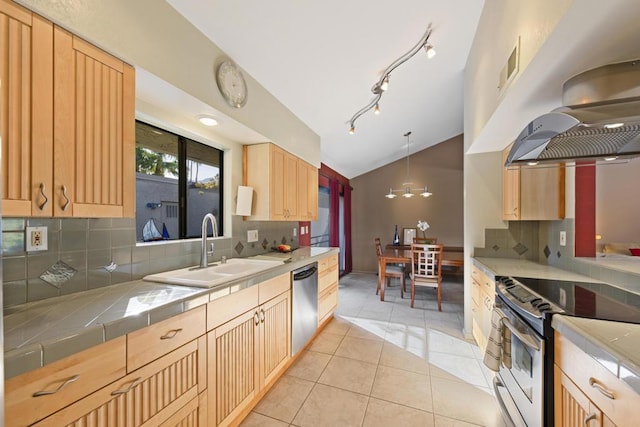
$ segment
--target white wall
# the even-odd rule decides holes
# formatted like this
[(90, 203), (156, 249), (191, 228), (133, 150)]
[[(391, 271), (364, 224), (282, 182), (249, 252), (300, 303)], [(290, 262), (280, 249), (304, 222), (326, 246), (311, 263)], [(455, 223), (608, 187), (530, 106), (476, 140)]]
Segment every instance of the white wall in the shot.
[[(572, 0), (511, 1), (507, 0), (486, 0), (465, 70), (464, 133), (464, 193), (465, 263), (470, 266), (474, 247), (484, 247), (484, 228), (506, 228), (508, 224), (501, 220), (502, 206), (502, 163), (500, 151), (472, 154), (472, 147), (500, 104), (518, 84), (518, 80), (570, 5)], [(517, 41), (520, 35), (520, 62), (519, 73), (509, 86), (501, 93), (497, 89), (499, 72)], [(465, 335), (471, 336), (471, 284), (470, 267), (465, 272)], [(491, 141), (500, 150), (513, 141), (506, 139), (502, 141)]]

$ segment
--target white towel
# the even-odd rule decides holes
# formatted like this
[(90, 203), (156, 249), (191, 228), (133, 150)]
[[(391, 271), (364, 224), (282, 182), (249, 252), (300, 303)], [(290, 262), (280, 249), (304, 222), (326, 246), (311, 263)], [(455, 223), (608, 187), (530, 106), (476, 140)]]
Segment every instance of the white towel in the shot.
[(500, 364), (504, 365), (507, 369), (511, 369), (511, 332), (504, 326), (503, 322), (504, 314), (498, 310), (494, 309), (492, 316), (492, 326), (487, 344), (483, 361), (488, 368), (496, 372), (500, 371)]

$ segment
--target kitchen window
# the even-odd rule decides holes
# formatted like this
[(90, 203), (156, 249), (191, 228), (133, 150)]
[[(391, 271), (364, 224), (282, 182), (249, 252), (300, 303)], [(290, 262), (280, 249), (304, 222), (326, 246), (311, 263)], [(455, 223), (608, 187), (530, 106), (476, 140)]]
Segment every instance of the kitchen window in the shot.
[(136, 126), (136, 233), (138, 242), (181, 239), (200, 237), (202, 219), (206, 213), (212, 213), (218, 221), (218, 230), (222, 230), (222, 200), (223, 152), (217, 149), (162, 129), (137, 121)]

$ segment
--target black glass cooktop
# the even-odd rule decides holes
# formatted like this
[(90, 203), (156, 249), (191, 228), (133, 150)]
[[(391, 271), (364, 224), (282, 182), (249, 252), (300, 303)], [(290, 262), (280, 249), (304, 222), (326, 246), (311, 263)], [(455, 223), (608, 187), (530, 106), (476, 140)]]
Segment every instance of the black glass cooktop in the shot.
[(569, 281), (515, 277), (514, 279), (541, 296), (560, 307), (569, 315), (581, 317), (635, 323), (640, 324), (640, 295), (636, 294), (603, 283), (586, 283)]

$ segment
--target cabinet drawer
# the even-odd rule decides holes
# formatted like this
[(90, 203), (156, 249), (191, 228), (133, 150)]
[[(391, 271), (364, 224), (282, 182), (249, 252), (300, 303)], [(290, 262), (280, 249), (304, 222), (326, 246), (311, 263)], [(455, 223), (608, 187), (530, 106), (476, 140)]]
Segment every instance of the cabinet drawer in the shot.
[[(110, 383), (124, 376), (126, 369), (126, 337), (120, 337), (104, 343), (22, 375), (12, 378), (5, 382), (5, 391), (6, 419), (11, 421), (11, 425), (29, 425), (74, 402)], [(43, 391), (54, 393), (34, 397), (34, 394)]]
[(325, 290), (332, 285), (337, 283), (339, 279), (339, 275), (338, 268), (337, 264), (330, 267), (323, 272), (319, 274), (318, 279), (318, 290), (319, 294)]
[(165, 419), (172, 419), (176, 414), (181, 412), (180, 408), (197, 398), (199, 388), (204, 389), (206, 381), (206, 337), (202, 336), (198, 340), (192, 341), (143, 367), (112, 383), (54, 414), (38, 423), (36, 427), (82, 426), (124, 426), (157, 425)]
[(483, 290), (488, 296), (493, 297), (495, 294), (495, 283), (493, 279), (492, 279), (486, 274), (481, 270), (473, 265), (471, 273), (472, 277), (477, 283), (481, 285)]
[[(640, 402), (640, 396), (625, 383), (614, 375), (598, 362), (565, 337), (555, 332), (555, 362), (560, 368), (605, 415), (618, 425), (628, 425), (629, 420), (637, 419)], [(613, 394), (613, 400), (604, 394), (601, 389), (607, 390)]]
[(321, 273), (330, 267), (331, 267), (338, 264), (338, 256), (339, 255), (335, 254), (323, 258), (318, 261), (318, 267), (319, 273)]
[(471, 285), (471, 292), (472, 300), (475, 304), (479, 304), (481, 300), (481, 285), (474, 279), (472, 279)]
[(258, 285), (259, 297), (259, 304), (263, 304), (264, 302), (268, 301), (284, 292), (288, 291), (291, 286), (291, 273), (286, 273), (261, 283)]
[(259, 296), (259, 286), (254, 286), (235, 292), (231, 294), (212, 301), (207, 304), (207, 331), (210, 331), (217, 327), (246, 312), (258, 306)]
[(338, 288), (337, 283), (336, 285), (328, 288), (320, 295), (318, 303), (318, 316), (319, 322), (324, 319), (325, 316), (334, 309), (336, 308), (338, 300)]
[(150, 362), (205, 334), (206, 310), (205, 306), (201, 306), (127, 335), (127, 372), (131, 372)]

